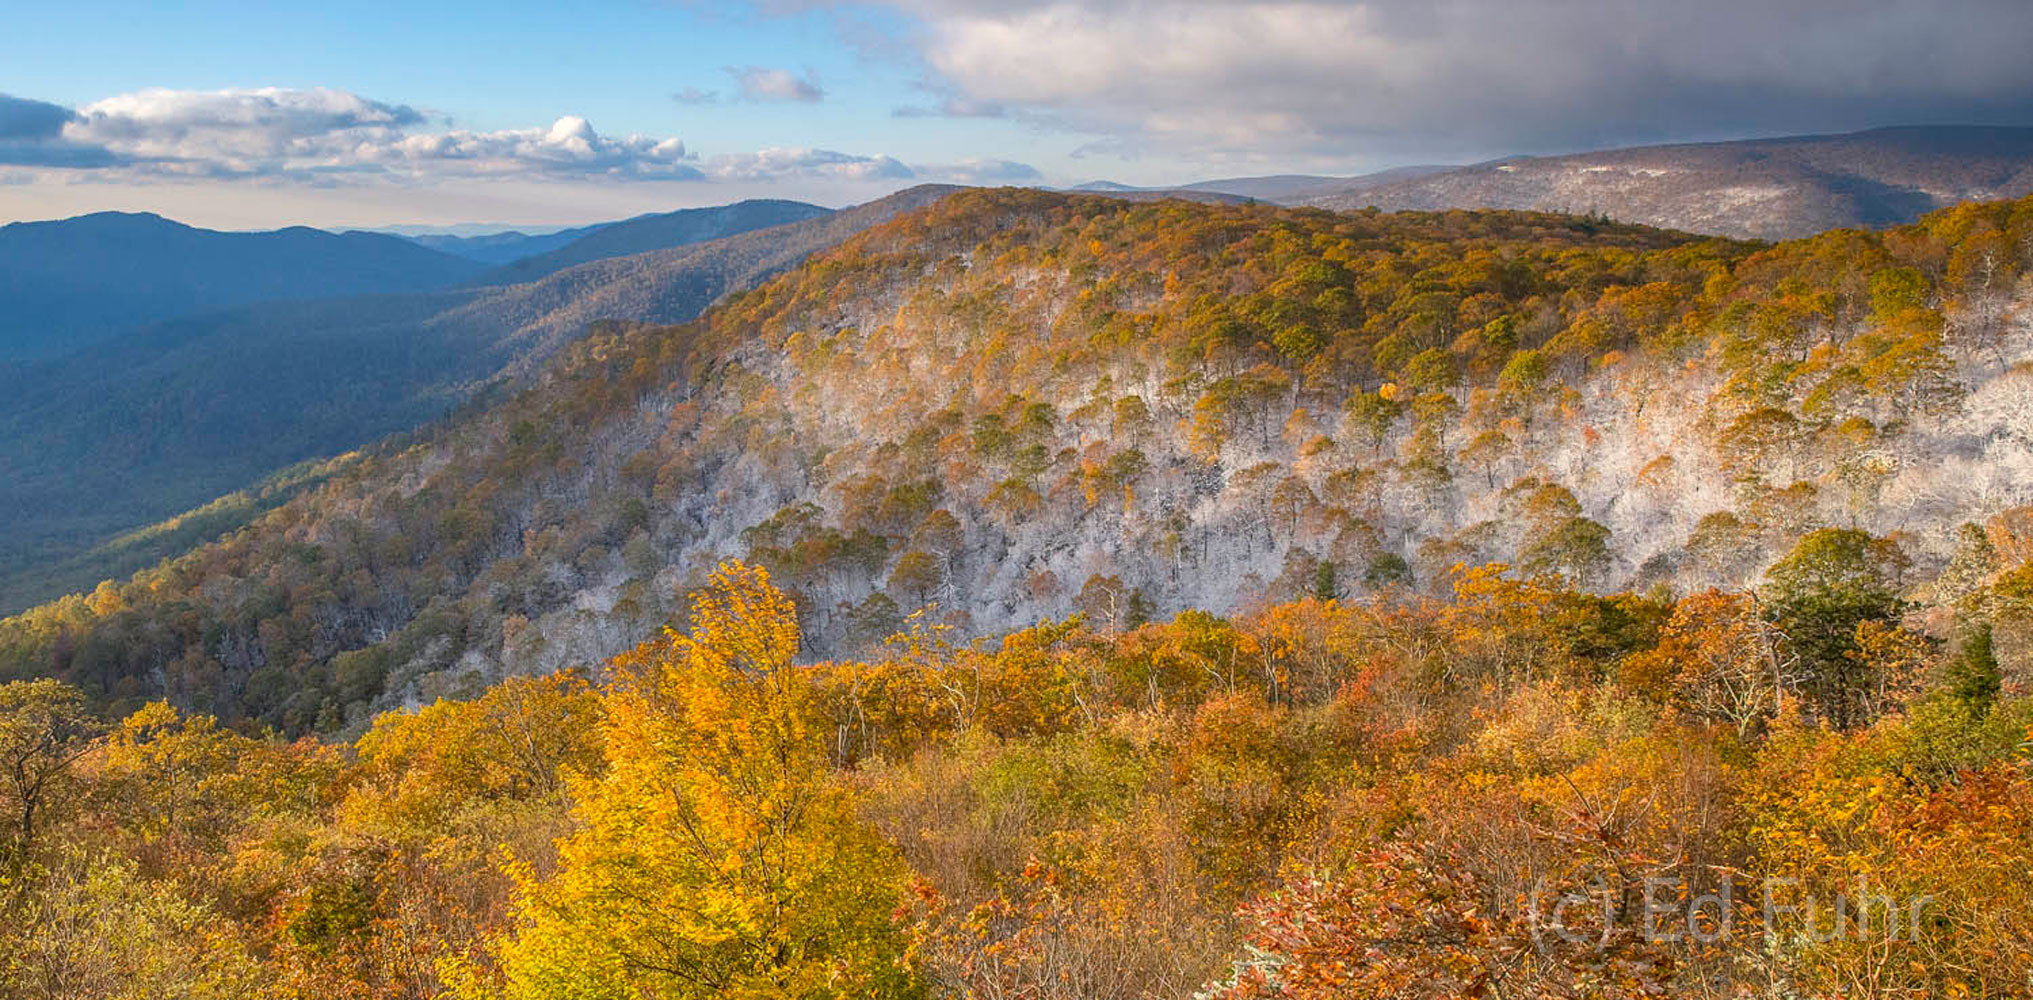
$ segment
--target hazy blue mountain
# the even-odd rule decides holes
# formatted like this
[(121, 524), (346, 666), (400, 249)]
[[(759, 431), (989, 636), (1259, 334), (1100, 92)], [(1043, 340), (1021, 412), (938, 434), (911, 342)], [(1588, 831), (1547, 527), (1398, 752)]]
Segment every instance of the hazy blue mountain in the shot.
[(452, 233), (402, 233), (403, 238), (429, 248), (488, 265), (498, 266), (556, 249), (588, 235), (613, 223), (600, 223), (587, 226), (568, 228), (545, 233), (531, 234), (516, 230), (467, 235)]
[(191, 227), (155, 215), (108, 212), (55, 221), (15, 223), (0, 228), (0, 356), (0, 361), (56, 356), (138, 326), (200, 311), (264, 301), (418, 291), (456, 284), (477, 274), (481, 265), (389, 235), (356, 232), (337, 234), (301, 226), (266, 232), (222, 232)]
[(525, 256), (485, 274), (476, 282), (482, 284), (510, 284), (534, 280), (578, 264), (687, 245), (831, 214), (831, 210), (802, 202), (766, 199), (641, 216), (596, 227), (574, 239)]

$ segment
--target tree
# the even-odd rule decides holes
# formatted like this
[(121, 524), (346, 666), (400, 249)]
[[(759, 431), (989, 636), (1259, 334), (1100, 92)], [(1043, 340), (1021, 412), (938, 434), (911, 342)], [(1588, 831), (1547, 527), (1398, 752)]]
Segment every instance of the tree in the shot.
[(600, 702), (583, 676), (572, 670), (540, 677), (510, 677), (493, 686), (477, 699), (460, 702), (441, 700), (416, 712), (386, 712), (358, 742), (359, 777), (344, 811), (353, 822), (368, 825), (382, 835), (440, 831), (462, 811), (481, 805), (520, 800), (562, 802), (569, 775), (598, 776), (604, 762), (599, 742)]
[(1548, 363), (1540, 351), (1528, 349), (1515, 353), (1498, 375), (1498, 386), (1506, 396), (1520, 402), (1528, 401), (1545, 383), (1550, 376)]
[(1741, 739), (1778, 713), (1784, 675), (1775, 636), (1753, 597), (1710, 590), (1680, 600), (1662, 629), (1657, 647), (1632, 655), (1622, 668), (1626, 684), (1669, 699), (1700, 719), (1731, 724)]
[(1495, 489), (1495, 466), (1511, 449), (1512, 441), (1499, 429), (1488, 429), (1476, 435), (1459, 451), (1459, 458), (1481, 466), (1485, 474), (1486, 486), (1490, 489)]
[(1126, 586), (1119, 576), (1096, 574), (1087, 579), (1075, 599), (1075, 607), (1091, 621), (1110, 633), (1120, 632), (1125, 628), (1132, 627), (1133, 612), (1148, 613), (1147, 601), (1142, 608), (1134, 608), (1132, 603), (1144, 600), (1140, 592)]
[(1994, 645), (1993, 627), (1987, 623), (1980, 623), (1970, 629), (1963, 639), (1957, 655), (1949, 663), (1944, 683), (1945, 692), (1975, 718), (1987, 713), (1996, 702), (2002, 690), (2002, 677)]
[(1334, 601), (1346, 596), (1338, 582), (1338, 572), (1336, 564), (1330, 559), (1321, 559), (1315, 563), (1310, 595), (1321, 601)]
[(1392, 425), (1405, 410), (1406, 405), (1390, 394), (1380, 390), (1377, 394), (1365, 393), (1352, 395), (1345, 405), (1346, 416), (1359, 438), (1368, 442), (1373, 449), (1380, 449)]
[[(1440, 1000), (1475, 997), (1544, 1000), (1573, 997), (1630, 998), (1671, 996), (1670, 960), (1625, 929), (1586, 923), (1588, 907), (1578, 907), (1557, 935), (1535, 924), (1533, 916), (1460, 852), (1432, 843), (1395, 843), (1362, 854), (1345, 873), (1308, 873), (1287, 882), (1278, 892), (1245, 908), (1250, 927), (1246, 957), (1236, 963), (1229, 977), (1201, 995), (1217, 1000), (1341, 1000), (1345, 998), (1420, 998)], [(1532, 889), (1559, 898), (1561, 894), (1542, 885)]]
[(1551, 520), (1541, 528), (1519, 553), (1522, 566), (1531, 572), (1562, 572), (1580, 580), (1590, 580), (1600, 573), (1610, 564), (1609, 529), (1586, 517), (1573, 516)]
[(57, 680), (15, 681), (0, 686), (0, 798), (10, 810), (10, 839), (24, 849), (33, 843), (39, 816), (70, 776), (71, 765), (88, 750), (100, 727), (88, 711), (81, 692)]
[(133, 862), (114, 856), (89, 856), (67, 848), (14, 904), (0, 937), (0, 996), (73, 1000), (154, 1000), (171, 996), (183, 1000), (235, 1000), (266, 995), (263, 969), (224, 919), (175, 884), (142, 878)]
[(1766, 573), (1771, 614), (1797, 660), (1801, 683), (1816, 713), (1840, 730), (1866, 724), (1877, 708), (1878, 684), (1859, 640), (1859, 627), (1870, 622), (1889, 622), (1903, 610), (1894, 585), (1904, 560), (1895, 545), (1855, 529), (1821, 529), (1808, 534)]
[[(793, 665), (799, 632), (795, 608), (760, 569), (728, 562), (695, 599), (691, 634), (669, 633), (614, 661), (616, 680), (606, 695), (608, 775), (581, 789), (580, 832), (561, 843), (558, 873), (544, 880), (527, 864), (518, 866), (520, 927), (498, 943), (502, 985), (510, 998), (782, 998), (913, 997), (924, 993), (899, 913), (906, 871), (894, 851), (856, 818), (848, 794), (830, 774), (823, 722), (806, 672)], [(489, 985), (472, 976), (464, 992), (486, 995)]]
[(1422, 393), (1441, 392), (1452, 389), (1460, 383), (1460, 376), (1454, 355), (1445, 349), (1434, 348), (1413, 356), (1406, 363), (1407, 382), (1415, 389)]
[(924, 605), (945, 580), (944, 566), (939, 558), (921, 550), (913, 550), (904, 553), (890, 573), (889, 585), (892, 590), (917, 605)]

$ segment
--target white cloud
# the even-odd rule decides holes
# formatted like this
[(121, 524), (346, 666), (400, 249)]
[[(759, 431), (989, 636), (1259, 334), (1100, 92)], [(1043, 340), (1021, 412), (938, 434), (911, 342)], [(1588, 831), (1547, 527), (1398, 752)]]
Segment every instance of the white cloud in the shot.
[(756, 152), (724, 154), (710, 158), (704, 165), (705, 172), (714, 179), (751, 181), (760, 179), (811, 178), (852, 181), (907, 180), (916, 176), (910, 167), (889, 156), (863, 156), (810, 148), (768, 148)]
[[(0, 163), (63, 168), (102, 180), (255, 178), (325, 184), (374, 181), (421, 182), (456, 178), (705, 181), (760, 185), (785, 181), (878, 185), (912, 180), (918, 173), (893, 157), (794, 147), (717, 154), (703, 159), (677, 137), (603, 135), (583, 116), (563, 116), (547, 127), (485, 131), (458, 129), (428, 130), (429, 117), (409, 106), (379, 102), (340, 90), (266, 88), (198, 92), (154, 88), (101, 100), (74, 111), (13, 98), (4, 108), (26, 138), (0, 143)], [(819, 93), (816, 82), (776, 70), (730, 69), (746, 92), (800, 101)], [(936, 177), (1035, 178), (1036, 172), (1023, 164), (986, 162), (938, 168)]]
[(408, 107), (371, 101), (346, 92), (322, 88), (303, 90), (276, 88), (201, 92), (154, 88), (108, 98), (80, 108), (63, 130), (63, 137), (74, 144), (105, 149), (131, 161), (173, 171), (242, 173), (289, 167), (341, 165), (355, 156), (357, 151), (400, 139), (404, 129), (423, 122), (423, 115)]
[(808, 73), (801, 78), (785, 70), (754, 66), (728, 67), (726, 71), (734, 80), (741, 100), (761, 102), (793, 102), (816, 103), (824, 99), (824, 92), (814, 77)]
[(443, 133), (411, 135), (384, 146), (360, 148), (361, 161), (415, 173), (460, 173), (482, 175), (548, 174), (680, 179), (701, 177), (684, 143), (678, 139), (637, 136), (614, 138), (600, 136), (585, 118), (567, 115), (548, 128), (478, 132), (455, 130)]
[(408, 106), (382, 103), (339, 90), (266, 88), (202, 92), (151, 89), (98, 101), (79, 109), (62, 134), (73, 145), (103, 149), (145, 173), (204, 175), (308, 175), (354, 172), (408, 176), (553, 174), (677, 178), (699, 175), (683, 143), (675, 138), (601, 136), (584, 118), (568, 116), (545, 128), (493, 131), (418, 132), (426, 117)]
[(916, 167), (917, 175), (929, 181), (979, 186), (1037, 184), (1042, 178), (1040, 172), (1030, 165), (1014, 161), (990, 159), (968, 159), (954, 163)]

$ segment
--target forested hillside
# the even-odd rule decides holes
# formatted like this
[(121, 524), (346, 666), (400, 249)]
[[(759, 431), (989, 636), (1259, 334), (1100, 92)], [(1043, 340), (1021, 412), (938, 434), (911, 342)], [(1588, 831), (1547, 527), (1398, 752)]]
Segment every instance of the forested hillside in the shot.
[(780, 200), (748, 200), (728, 205), (699, 208), (641, 216), (596, 227), (563, 245), (542, 250), (506, 263), (478, 279), (481, 284), (511, 284), (528, 282), (573, 266), (598, 260), (663, 250), (831, 215), (831, 210), (800, 202)]
[(2033, 499), (2027, 331), (2016, 312), (2033, 202), (1962, 207), (1885, 235), (1845, 231), (1768, 248), (1540, 214), (1336, 214), (1003, 191), (969, 191), (878, 228), (683, 327), (608, 328), (571, 345), (533, 389), (448, 425), (407, 451), (356, 464), (233, 537), (135, 577), (10, 619), (0, 640), (9, 673), (67, 676), (124, 706), (150, 697), (299, 731), (356, 724), (388, 701), (470, 690), (494, 677), (603, 661), (678, 612), (678, 594), (723, 555), (768, 565), (798, 600), (810, 648), (849, 651), (887, 634), (921, 604), (966, 633), (989, 633), (1086, 608), (1116, 624), (1196, 608), (1225, 612), (1299, 594), (1445, 589), (1457, 564), (1501, 563), (1602, 588), (1743, 586), (1815, 528), (1857, 529), (1889, 546), (1902, 594), (1976, 558), (1965, 530)]
[(598, 320), (621, 317), (670, 323), (690, 319), (730, 289), (744, 288), (897, 213), (945, 195), (951, 188), (924, 186), (833, 214), (793, 203), (751, 202), (739, 211), (703, 210), (682, 219), (650, 217), (630, 239), (652, 243), (765, 224), (786, 214), (805, 220), (571, 267), (541, 280), (496, 287), (264, 304), (164, 323), (53, 361), (0, 368), (0, 519), (0, 611), (13, 611), (156, 561), (122, 539), (230, 493), (253, 489), (285, 467), (372, 445), (379, 439), (442, 417), (482, 392), (511, 386)]
[(1963, 206), (1881, 235), (1851, 231), (1766, 247), (1567, 217), (1516, 213), (1351, 214), (1005, 191), (966, 191), (875, 228), (682, 326), (606, 325), (568, 347), (529, 385), (395, 448), (315, 470), (324, 479), (215, 545), (0, 623), (0, 819), (0, 991), (30, 996), (245, 998), (861, 997), (1073, 1000), (2020, 996), (2033, 947), (2033, 699), (2033, 342), (2024, 319), (2033, 201)]
[(922, 620), (869, 659), (799, 665), (797, 607), (758, 568), (724, 566), (696, 597), (687, 623), (598, 669), (507, 679), (474, 698), (384, 714), (350, 744), (252, 737), (157, 701), (107, 725), (60, 681), (0, 683), (0, 751), (17, 764), (0, 782), (0, 990), (21, 997), (357, 998), (780, 997), (1312, 1000), (1407, 998), (2019, 997), (2033, 947), (2033, 903), (2022, 875), (2033, 860), (2033, 701), (2000, 675), (1991, 635), (2033, 626), (2033, 533), (2009, 533), (2018, 569), (1971, 580), (1945, 643), (1904, 624), (1886, 558), (1859, 532), (1810, 534), (1752, 594), (1586, 595), (1553, 579), (1461, 570), (1448, 599), (1298, 600), (1227, 619), (1198, 611), (1131, 629), (1079, 618), (956, 648)]

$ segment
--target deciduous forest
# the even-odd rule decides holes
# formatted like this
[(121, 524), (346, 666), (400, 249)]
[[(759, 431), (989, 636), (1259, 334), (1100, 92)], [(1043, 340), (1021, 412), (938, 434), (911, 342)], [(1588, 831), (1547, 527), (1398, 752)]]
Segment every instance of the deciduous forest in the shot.
[(681, 326), (601, 324), (517, 388), (338, 463), (215, 541), (0, 624), (0, 995), (35, 997), (844, 998), (2015, 997), (2033, 983), (2033, 323), (2033, 200), (1957, 206), (1909, 226), (1762, 245), (1536, 212), (1353, 213), (974, 189), (882, 224)]

